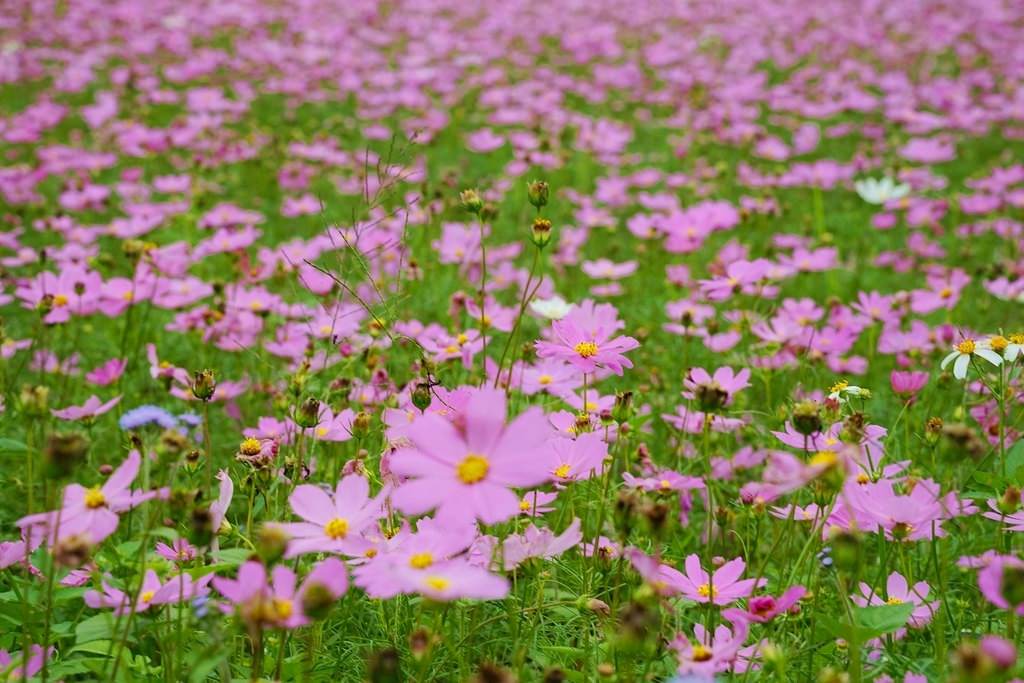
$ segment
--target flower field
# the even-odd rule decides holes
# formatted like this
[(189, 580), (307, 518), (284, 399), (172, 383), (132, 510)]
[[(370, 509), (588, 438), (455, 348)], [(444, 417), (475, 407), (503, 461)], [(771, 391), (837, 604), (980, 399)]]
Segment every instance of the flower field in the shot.
[(621, 682), (759, 681), (1001, 683), (1024, 680), (1024, 506), (1024, 4), (994, 0), (691, 2), (372, 0), (9, 0), (0, 14), (0, 487), (0, 681)]

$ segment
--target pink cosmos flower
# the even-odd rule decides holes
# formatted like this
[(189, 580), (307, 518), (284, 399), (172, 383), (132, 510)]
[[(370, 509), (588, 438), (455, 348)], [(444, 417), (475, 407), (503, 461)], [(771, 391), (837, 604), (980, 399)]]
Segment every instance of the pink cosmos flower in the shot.
[(274, 566), (270, 578), (263, 564), (255, 561), (246, 562), (240, 568), (236, 580), (216, 576), (213, 580), (213, 587), (232, 604), (233, 608), (250, 628), (268, 627), (295, 628), (309, 623), (310, 619), (303, 611), (303, 598), (313, 585), (325, 588), (335, 601), (342, 596), (348, 588), (347, 570), (343, 562), (336, 558), (326, 558), (313, 567), (301, 586), (297, 587), (297, 575), (285, 565)]
[(65, 420), (73, 420), (92, 419), (109, 411), (118, 404), (122, 397), (118, 396), (103, 404), (96, 395), (92, 395), (82, 406), (73, 406), (59, 410), (51, 409), (51, 413), (58, 418)]
[(701, 566), (699, 556), (693, 553), (684, 560), (685, 574), (668, 565), (660, 563), (635, 548), (627, 549), (627, 556), (637, 571), (660, 592), (667, 595), (680, 594), (689, 599), (699, 603), (712, 603), (718, 605), (727, 605), (750, 595), (754, 589), (768, 583), (766, 578), (740, 580), (746, 564), (742, 558), (736, 558), (717, 569), (711, 576)]
[(69, 484), (65, 489), (62, 509), (23, 517), (17, 523), (22, 530), (31, 534), (41, 533), (45, 537), (58, 540), (81, 534), (86, 536), (94, 543), (99, 543), (115, 531), (119, 521), (119, 514), (157, 496), (164, 497), (169, 493), (167, 489), (144, 492), (132, 491), (130, 487), (138, 472), (141, 461), (141, 454), (133, 449), (128, 457), (111, 475), (105, 484), (88, 489), (78, 484)]
[(727, 406), (731, 404), (736, 393), (750, 386), (749, 380), (751, 372), (748, 368), (744, 368), (737, 372), (730, 367), (724, 366), (715, 370), (714, 375), (710, 375), (705, 369), (698, 367), (690, 369), (684, 380), (685, 390), (682, 395), (688, 399), (704, 401), (711, 399), (719, 406)]
[(895, 370), (890, 373), (891, 387), (896, 394), (906, 398), (914, 397), (927, 383), (929, 376), (928, 372), (901, 371)]
[(530, 558), (538, 558), (549, 559), (556, 557), (579, 544), (582, 539), (581, 522), (575, 517), (569, 527), (560, 535), (556, 534), (547, 528), (539, 528), (532, 524), (520, 534), (514, 534), (507, 537), (503, 545), (504, 570), (511, 570)]
[(623, 368), (630, 368), (634, 365), (624, 354), (639, 347), (639, 341), (627, 336), (612, 336), (620, 324), (616, 319), (609, 319), (603, 315), (591, 315), (595, 309), (585, 307), (586, 301), (561, 319), (552, 321), (551, 328), (554, 341), (535, 341), (538, 356), (542, 358), (557, 358), (567, 361), (585, 373), (590, 373), (600, 368), (605, 368), (619, 375), (623, 375)]
[(798, 601), (808, 592), (804, 586), (793, 586), (777, 598), (770, 595), (757, 596), (749, 598), (746, 612), (734, 608), (723, 611), (723, 617), (732, 621), (742, 620), (760, 623), (768, 623), (781, 614), (799, 612)]
[(290, 537), (286, 554), (289, 558), (312, 552), (334, 552), (349, 555), (362, 555), (368, 542), (362, 538), (362, 533), (382, 516), (382, 505), (386, 490), (371, 499), (368, 480), (361, 475), (353, 474), (342, 478), (337, 485), (333, 497), (318, 486), (312, 485), (299, 485), (288, 498), (292, 511), (306, 521), (279, 525)]
[(208, 594), (208, 585), (213, 577), (211, 573), (197, 580), (193, 580), (189, 574), (181, 574), (170, 578), (166, 583), (162, 583), (154, 570), (150, 569), (145, 573), (137, 598), (133, 602), (126, 593), (108, 584), (104, 579), (102, 583), (102, 592), (94, 590), (85, 591), (84, 598), (85, 604), (94, 609), (113, 608), (115, 617), (131, 611), (143, 612), (154, 606), (166, 604), (175, 604)]
[(930, 589), (929, 585), (923, 581), (915, 583), (913, 587), (909, 587), (907, 579), (897, 572), (893, 572), (887, 577), (886, 588), (886, 596), (883, 600), (880, 594), (864, 582), (859, 582), (860, 594), (851, 596), (852, 601), (859, 606), (912, 603), (916, 606), (908, 618), (907, 625), (913, 628), (922, 628), (929, 623), (939, 606), (939, 601), (927, 602)]
[(556, 483), (563, 484), (571, 481), (590, 478), (601, 471), (604, 461), (608, 454), (608, 447), (599, 432), (585, 432), (574, 439), (557, 437), (550, 440), (542, 456), (545, 460), (552, 478)]
[(679, 662), (678, 673), (713, 681), (716, 674), (731, 670), (737, 663), (739, 652), (749, 632), (749, 624), (744, 620), (738, 619), (729, 626), (719, 625), (712, 634), (701, 623), (694, 626), (694, 637), (692, 641), (683, 634), (678, 634), (669, 646), (676, 651)]
[(157, 543), (156, 548), (156, 553), (160, 556), (176, 564), (182, 564), (190, 562), (196, 558), (197, 554), (196, 548), (185, 539), (179, 538), (172, 542), (170, 546), (164, 543)]
[(113, 358), (85, 375), (85, 379), (92, 384), (99, 386), (107, 386), (117, 381), (122, 375), (127, 365), (127, 361), (123, 359)]
[(29, 648), (28, 653), (12, 653), (7, 650), (0, 650), (0, 674), (5, 676), (12, 680), (27, 680), (36, 676), (42, 669), (45, 661), (55, 653), (55, 647), (49, 647), (45, 651), (41, 645), (33, 644)]
[(542, 447), (551, 433), (541, 408), (532, 407), (505, 426), (506, 398), (503, 391), (481, 388), (458, 416), (456, 424), (434, 413), (426, 413), (415, 418), (405, 431), (411, 447), (398, 450), (390, 460), (393, 474), (410, 478), (392, 493), (392, 502), (406, 514), (422, 514), (437, 507), (437, 518), (450, 522), (463, 522), (475, 519), (491, 524), (509, 519), (519, 512), (519, 499), (509, 488), (537, 486), (551, 476), (540, 456)]
[[(1003, 556), (995, 556), (979, 571), (978, 578), (979, 589), (984, 597), (992, 604), (1002, 609), (1007, 610), (1013, 609), (1018, 615), (1024, 615), (1024, 601), (1017, 603), (1011, 604), (1005, 590), (1007, 583), (1018, 586), (1024, 571), (1024, 561), (1014, 556)], [(1019, 595), (1019, 590), (1014, 592)]]
[(538, 517), (554, 510), (552, 503), (558, 497), (558, 493), (551, 493), (540, 491), (533, 491), (525, 493), (519, 503), (520, 515), (532, 517)]
[(226, 515), (233, 497), (234, 484), (226, 470), (219, 470), (216, 476), (219, 482), (219, 492), (218, 499), (209, 505), (209, 510), (211, 517), (211, 526), (215, 533), (219, 533), (224, 526), (226, 519)]

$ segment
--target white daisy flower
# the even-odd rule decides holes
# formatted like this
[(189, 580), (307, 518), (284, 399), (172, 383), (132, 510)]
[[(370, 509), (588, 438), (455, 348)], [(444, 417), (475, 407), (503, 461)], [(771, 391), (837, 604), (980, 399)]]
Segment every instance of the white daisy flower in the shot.
[(573, 309), (574, 305), (556, 295), (548, 299), (541, 299), (535, 300), (530, 303), (530, 308), (536, 313), (546, 318), (553, 320), (558, 320), (564, 317)]
[(840, 403), (845, 403), (848, 397), (860, 397), (866, 399), (871, 398), (871, 393), (869, 389), (849, 384), (846, 380), (842, 380), (831, 386), (828, 399)]
[(878, 180), (869, 178), (855, 182), (854, 186), (857, 193), (866, 203), (880, 205), (890, 200), (900, 199), (908, 195), (910, 191), (910, 186), (904, 183), (896, 183), (892, 178), (884, 177)]
[(966, 376), (968, 367), (973, 357), (977, 356), (996, 366), (1002, 364), (1003, 358), (989, 347), (988, 341), (978, 341), (971, 339), (964, 339), (954, 347), (953, 351), (944, 358), (940, 367), (944, 370), (949, 364), (953, 362), (953, 377), (963, 380)]

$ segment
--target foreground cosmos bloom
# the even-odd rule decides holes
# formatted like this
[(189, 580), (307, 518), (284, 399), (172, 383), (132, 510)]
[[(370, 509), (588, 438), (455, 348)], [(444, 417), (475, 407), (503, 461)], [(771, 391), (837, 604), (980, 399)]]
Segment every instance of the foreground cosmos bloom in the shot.
[(132, 491), (130, 487), (139, 471), (141, 457), (139, 451), (132, 451), (124, 462), (111, 475), (104, 485), (86, 488), (78, 484), (69, 484), (64, 491), (63, 508), (54, 511), (27, 516), (18, 521), (19, 527), (32, 536), (38, 534), (53, 541), (80, 535), (87, 537), (92, 543), (100, 543), (117, 529), (120, 514), (154, 497), (166, 495), (166, 490), (152, 491)]
[(369, 546), (369, 542), (361, 535), (383, 515), (383, 502), (386, 491), (371, 499), (368, 480), (360, 475), (352, 474), (340, 479), (332, 496), (319, 487), (312, 485), (299, 485), (288, 499), (295, 514), (306, 521), (279, 525), (289, 538), (287, 558), (314, 552), (330, 552), (351, 555), (362, 555)]
[(995, 366), (999, 366), (1002, 362), (1002, 357), (991, 349), (986, 342), (967, 338), (957, 343), (949, 354), (945, 356), (941, 363), (941, 367), (944, 371), (952, 363), (954, 377), (961, 380), (966, 377), (968, 368), (974, 358), (980, 358)]
[(685, 574), (668, 565), (659, 563), (636, 549), (630, 549), (628, 556), (634, 567), (645, 579), (661, 591), (670, 594), (678, 594), (697, 603), (712, 603), (716, 605), (724, 606), (751, 595), (755, 588), (765, 585), (767, 580), (763, 578), (753, 579), (740, 579), (746, 566), (743, 558), (736, 558), (724, 564), (709, 575), (702, 567), (698, 555), (692, 554), (686, 557), (684, 562)]
[(585, 373), (593, 372), (599, 368), (605, 368), (621, 375), (624, 368), (631, 368), (633, 364), (624, 354), (639, 347), (639, 342), (629, 336), (613, 336), (621, 324), (613, 314), (603, 310), (599, 311), (589, 306), (581, 306), (574, 309), (561, 319), (552, 321), (551, 329), (555, 341), (536, 341), (537, 355), (543, 358), (558, 358), (567, 361)]
[(328, 558), (315, 565), (300, 586), (294, 572), (286, 566), (280, 565), (274, 567), (269, 577), (266, 568), (258, 562), (248, 561), (240, 567), (236, 579), (213, 577), (213, 586), (228, 602), (224, 609), (237, 611), (242, 620), (252, 629), (267, 626), (291, 629), (308, 624), (310, 620), (308, 596), (322, 594), (332, 604), (348, 590), (348, 575), (344, 563), (335, 558)]
[(411, 447), (399, 450), (391, 459), (391, 469), (397, 475), (410, 478), (394, 490), (391, 501), (406, 514), (421, 514), (436, 508), (438, 518), (453, 523), (463, 523), (476, 519), (491, 524), (509, 519), (519, 512), (519, 498), (509, 489), (536, 486), (552, 476), (541, 457), (541, 448), (551, 434), (546, 420), (539, 408), (530, 408), (506, 425), (506, 401), (504, 391), (480, 389), (463, 412), (457, 425), (435, 414), (426, 413), (416, 418), (406, 431)]
[(908, 618), (908, 625), (919, 630), (928, 624), (939, 607), (939, 601), (927, 601), (930, 589), (929, 585), (923, 581), (917, 582), (911, 588), (905, 578), (897, 572), (892, 572), (887, 579), (884, 597), (864, 582), (859, 583), (860, 594), (852, 596), (853, 603), (861, 606), (890, 604), (894, 605), (908, 603), (914, 604), (914, 609)]

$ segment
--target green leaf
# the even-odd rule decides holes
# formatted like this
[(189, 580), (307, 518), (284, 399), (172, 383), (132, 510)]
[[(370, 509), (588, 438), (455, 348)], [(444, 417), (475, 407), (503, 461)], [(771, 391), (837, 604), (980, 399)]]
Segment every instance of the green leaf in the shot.
[(75, 630), (76, 638), (76, 644), (80, 646), (87, 643), (99, 640), (107, 640), (111, 637), (113, 621), (110, 614), (105, 613), (95, 615), (79, 623)]
[(111, 641), (107, 640), (94, 640), (73, 647), (70, 652), (81, 652), (105, 656), (112, 656), (114, 649), (111, 645)]
[(0, 438), (0, 453), (25, 453), (28, 451), (28, 447), (25, 443), (9, 438)]
[(854, 620), (857, 625), (880, 634), (891, 633), (905, 626), (915, 607), (914, 603), (906, 602), (905, 603), (860, 607), (854, 608)]

